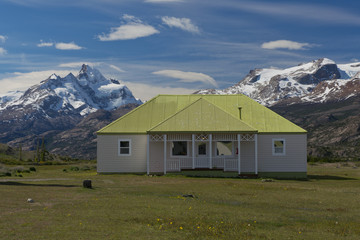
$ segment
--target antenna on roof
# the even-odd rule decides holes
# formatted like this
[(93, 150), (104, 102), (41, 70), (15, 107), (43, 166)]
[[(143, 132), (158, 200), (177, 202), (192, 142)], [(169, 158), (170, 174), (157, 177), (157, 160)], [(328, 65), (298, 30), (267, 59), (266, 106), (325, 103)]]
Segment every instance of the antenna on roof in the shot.
[(242, 117), (242, 107), (238, 107), (239, 111), (239, 118), (241, 121)]

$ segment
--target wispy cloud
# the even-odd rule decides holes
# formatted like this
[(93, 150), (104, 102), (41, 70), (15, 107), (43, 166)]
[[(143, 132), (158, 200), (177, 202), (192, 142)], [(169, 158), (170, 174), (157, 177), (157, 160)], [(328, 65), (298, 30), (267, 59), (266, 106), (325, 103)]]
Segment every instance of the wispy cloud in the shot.
[[(260, 2), (241, 2), (235, 6), (236, 8), (246, 11), (275, 16), (276, 17), (286, 17), (289, 19), (302, 19), (306, 21), (311, 21), (315, 20), (327, 23), (347, 24), (354, 25), (360, 25), (360, 16), (344, 10), (339, 8), (330, 7), (326, 5), (312, 4), (301, 4), (297, 3), (293, 4), (287, 3), (282, 4), (278, 3)], [(230, 7), (235, 7), (233, 5)]]
[(199, 89), (192, 89), (176, 87), (165, 87), (146, 84), (142, 83), (126, 82), (121, 82), (123, 83), (131, 90), (135, 97), (139, 98), (144, 101), (150, 100), (152, 98), (158, 95), (159, 94), (189, 94), (193, 93)]
[(4, 48), (0, 47), (0, 55), (5, 55), (7, 52)]
[(172, 28), (172, 27), (179, 28), (185, 31), (187, 31), (192, 33), (196, 33), (198, 34), (200, 32), (198, 27), (192, 23), (190, 19), (186, 18), (180, 18), (164, 16), (162, 19), (163, 23), (167, 25)]
[(6, 41), (7, 37), (3, 35), (0, 35), (0, 42), (4, 43)]
[(78, 45), (73, 42), (67, 43), (60, 42), (55, 44), (55, 48), (61, 50), (80, 50), (84, 48)]
[(106, 41), (127, 40), (133, 39), (150, 36), (159, 33), (159, 31), (152, 26), (144, 23), (139, 19), (133, 16), (124, 14), (126, 15), (123, 15), (123, 20), (127, 21), (126, 22), (126, 23), (118, 27), (111, 28), (110, 32), (109, 34), (105, 34), (99, 35), (96, 37), (101, 41)]
[(275, 40), (277, 41), (272, 41), (263, 43), (261, 46), (261, 48), (268, 49), (280, 49), (299, 50), (303, 50), (307, 48), (305, 47), (310, 47), (314, 45), (307, 43), (302, 43), (293, 41), (285, 40)]
[(206, 84), (209, 84), (215, 87), (218, 87), (218, 85), (215, 80), (211, 77), (207, 75), (202, 73), (190, 72), (185, 72), (177, 70), (163, 70), (159, 71), (153, 72), (153, 74), (160, 75), (167, 77), (178, 79), (182, 82), (188, 82), (186, 83), (197, 82), (202, 82)]
[(54, 43), (50, 42), (43, 42), (41, 39), (39, 44), (36, 45), (39, 47), (51, 47), (55, 44)]
[(110, 64), (109, 67), (116, 70), (116, 71), (121, 72), (126, 72), (124, 70), (114, 65)]

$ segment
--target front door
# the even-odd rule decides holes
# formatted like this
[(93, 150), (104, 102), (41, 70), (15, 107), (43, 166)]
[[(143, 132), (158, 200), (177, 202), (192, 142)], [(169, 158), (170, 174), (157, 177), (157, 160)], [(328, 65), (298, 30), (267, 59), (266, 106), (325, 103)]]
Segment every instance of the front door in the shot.
[(208, 154), (208, 150), (206, 149), (208, 149), (207, 145), (209, 145), (205, 142), (198, 142), (197, 145), (197, 156), (200, 157), (206, 157)]

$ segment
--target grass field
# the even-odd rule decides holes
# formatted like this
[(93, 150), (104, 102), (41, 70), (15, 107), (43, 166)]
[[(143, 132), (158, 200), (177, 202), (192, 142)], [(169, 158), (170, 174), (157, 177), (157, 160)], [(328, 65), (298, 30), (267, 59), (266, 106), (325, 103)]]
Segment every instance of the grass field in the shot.
[[(0, 239), (329, 239), (360, 239), (360, 169), (344, 164), (322, 164), (309, 166), (309, 177), (308, 181), (286, 180), (275, 180), (271, 182), (264, 182), (260, 179), (202, 178), (193, 178), (181, 176), (110, 175), (97, 175), (95, 171), (63, 171), (71, 166), (39, 166), (36, 172), (24, 173), (22, 177), (0, 177)], [(93, 189), (86, 189), (81, 186), (84, 179), (92, 179)], [(32, 198), (35, 203), (27, 203), (27, 198)], [(194, 195), (186, 198), (182, 195)]]

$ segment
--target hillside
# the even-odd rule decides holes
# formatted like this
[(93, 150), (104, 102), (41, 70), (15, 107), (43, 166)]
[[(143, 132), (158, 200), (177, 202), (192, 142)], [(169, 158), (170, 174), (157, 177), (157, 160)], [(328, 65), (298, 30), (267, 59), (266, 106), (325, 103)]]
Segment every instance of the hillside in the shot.
[(345, 100), (323, 103), (301, 103), (289, 105), (283, 104), (278, 104), (271, 107), (271, 109), (302, 127), (308, 131), (308, 155), (329, 158), (345, 158), (360, 159), (360, 95), (349, 98)]
[(90, 114), (77, 124), (74, 128), (64, 131), (52, 136), (47, 136), (48, 142), (47, 147), (52, 150), (50, 152), (61, 155), (66, 155), (70, 156), (74, 158), (87, 159), (96, 159), (96, 132), (103, 127), (127, 113), (138, 106), (140, 104), (126, 104), (112, 111), (104, 110), (99, 110), (95, 112)]

